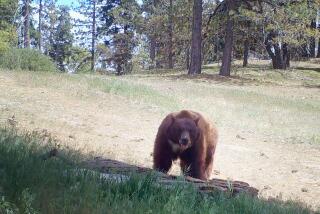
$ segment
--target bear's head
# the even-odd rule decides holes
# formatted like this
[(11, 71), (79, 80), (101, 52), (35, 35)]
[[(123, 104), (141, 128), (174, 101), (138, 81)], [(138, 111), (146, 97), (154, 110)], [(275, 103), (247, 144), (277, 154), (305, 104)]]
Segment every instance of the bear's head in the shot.
[(172, 117), (171, 125), (169, 127), (167, 131), (167, 133), (168, 141), (173, 151), (173, 152), (177, 153), (182, 152), (187, 149), (191, 147), (198, 139), (200, 135), (200, 130), (198, 126), (199, 119), (194, 120), (190, 118), (178, 118)]

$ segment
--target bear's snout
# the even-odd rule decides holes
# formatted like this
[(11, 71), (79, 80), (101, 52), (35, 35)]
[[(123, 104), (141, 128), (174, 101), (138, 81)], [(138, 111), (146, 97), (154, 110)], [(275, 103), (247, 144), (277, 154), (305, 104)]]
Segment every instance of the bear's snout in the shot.
[(182, 145), (186, 146), (188, 144), (189, 140), (188, 138), (184, 138), (180, 139), (179, 143)]
[(182, 146), (187, 146), (189, 144), (190, 140), (190, 135), (188, 131), (183, 131), (181, 135), (179, 140), (179, 144), (184, 145)]

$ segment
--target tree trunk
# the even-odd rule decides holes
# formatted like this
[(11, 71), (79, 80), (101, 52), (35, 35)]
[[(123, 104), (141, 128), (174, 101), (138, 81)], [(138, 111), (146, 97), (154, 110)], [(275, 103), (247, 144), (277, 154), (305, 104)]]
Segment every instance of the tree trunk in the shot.
[(289, 67), (290, 67), (290, 54), (288, 49), (288, 45), (286, 43), (281, 46), (280, 47), (277, 43), (273, 45), (274, 53), (272, 52), (271, 47), (271, 46), (266, 47), (268, 53), (271, 58), (273, 66), (273, 69), (285, 69)]
[(266, 41), (266, 48), (267, 52), (271, 59), (274, 70), (277, 66), (276, 60), (277, 62), (275, 55), (272, 50), (272, 46), (269, 42), (267, 43)]
[(186, 69), (189, 69), (190, 65), (190, 48), (188, 44), (188, 47), (186, 49)]
[(38, 30), (39, 34), (38, 47), (41, 52), (42, 44), (42, 8), (43, 10), (42, 0), (39, 0), (39, 23)]
[(173, 60), (173, 0), (170, 0), (169, 12), (168, 35), (169, 39), (168, 44), (168, 68), (171, 69), (174, 67)]
[[(272, 61), (273, 69), (285, 69), (288, 67), (290, 67), (290, 53), (288, 49), (288, 46), (285, 42), (284, 44), (280, 46), (278, 43), (274, 43), (273, 40), (276, 36), (277, 35), (273, 32), (270, 32), (267, 36), (266, 41), (265, 39), (265, 44), (267, 52), (269, 55)], [(273, 48), (274, 52), (272, 50)]]
[(24, 17), (24, 46), (25, 48), (29, 48), (30, 46), (30, 38), (29, 31), (30, 21), (29, 4), (29, 0), (24, 0), (24, 15), (23, 13)]
[(93, 5), (92, 22), (92, 36), (91, 53), (91, 71), (94, 71), (95, 69), (95, 51), (96, 35), (96, 0), (93, 0)]
[(320, 37), (318, 40), (318, 47), (317, 54), (317, 58), (320, 58)]
[(274, 47), (275, 55), (276, 63), (275, 61), (276, 66), (275, 69), (280, 69), (284, 68), (284, 66), (283, 55), (281, 47), (277, 44), (274, 44), (273, 47)]
[(156, 50), (156, 41), (154, 37), (155, 36), (150, 36), (150, 53), (149, 53), (151, 61), (151, 66), (150, 64), (149, 69), (153, 69), (154, 67), (155, 62)]
[(249, 51), (249, 42), (247, 38), (244, 42), (244, 48), (243, 63), (243, 67), (247, 67), (248, 63)]
[[(316, 50), (315, 52), (316, 45), (316, 41), (315, 37), (311, 37), (310, 42), (310, 57), (312, 58), (316, 57)], [(311, 23), (311, 28), (316, 29), (317, 25), (316, 27), (316, 22), (313, 20)]]
[[(320, 39), (318, 36), (318, 43), (317, 56), (315, 57), (320, 58)], [(317, 18), (316, 19), (319, 24), (320, 20), (320, 9), (318, 9), (317, 14)], [(318, 30), (320, 30), (319, 28)]]
[(117, 71), (116, 75), (119, 75), (117, 76), (121, 75), (122, 71), (122, 68), (120, 63), (118, 63), (116, 69), (116, 73)]
[(202, 0), (194, 0), (193, 11), (192, 33), (191, 50), (191, 61), (188, 73), (189, 74), (193, 75), (194, 74), (200, 74), (201, 72), (201, 48), (202, 38), (201, 34), (202, 26)]
[(316, 56), (316, 50), (315, 52), (316, 45), (316, 41), (314, 37), (310, 39), (310, 56), (311, 58), (315, 58)]
[(232, 55), (233, 45), (233, 20), (231, 16), (230, 18), (229, 12), (234, 9), (235, 5), (233, 4), (235, 4), (234, 0), (228, 0), (227, 3), (227, 11), (228, 11), (226, 28), (225, 37), (225, 44), (223, 54), (222, 63), (219, 75), (226, 76), (230, 76), (231, 66)]
[(282, 47), (283, 57), (283, 68), (281, 69), (286, 69), (290, 67), (290, 51), (288, 50), (288, 46), (285, 42)]

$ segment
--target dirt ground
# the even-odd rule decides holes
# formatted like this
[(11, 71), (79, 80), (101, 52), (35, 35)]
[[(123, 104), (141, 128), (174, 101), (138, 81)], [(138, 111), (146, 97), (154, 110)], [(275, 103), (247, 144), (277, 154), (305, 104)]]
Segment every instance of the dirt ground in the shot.
[[(71, 148), (79, 149), (83, 152), (106, 157), (150, 167), (152, 166), (152, 156), (153, 142), (158, 126), (163, 118), (167, 113), (155, 108), (151, 108), (141, 103), (135, 103), (123, 97), (101, 92), (90, 92), (85, 96), (74, 96), (74, 93), (64, 92), (58, 89), (52, 88), (31, 86), (27, 83), (18, 82), (13, 75), (0, 72), (0, 122), (3, 123), (14, 114), (18, 127), (30, 130), (39, 129), (46, 129)], [(226, 130), (221, 130), (219, 143), (215, 159), (215, 169), (213, 177), (244, 181), (259, 189), (261, 197), (277, 197), (285, 200), (289, 199), (298, 200), (314, 207), (320, 207), (320, 145), (296, 144), (257, 141), (257, 139), (244, 137)], [(180, 173), (176, 163), (172, 173)]]

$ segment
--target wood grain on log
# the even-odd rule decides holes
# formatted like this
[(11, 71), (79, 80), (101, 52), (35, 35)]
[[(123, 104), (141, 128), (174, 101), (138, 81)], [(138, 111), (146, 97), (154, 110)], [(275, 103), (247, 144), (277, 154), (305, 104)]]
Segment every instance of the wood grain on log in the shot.
[(109, 159), (105, 159), (97, 157), (92, 160), (84, 162), (84, 167), (90, 169), (98, 171), (106, 175), (105, 177), (109, 177), (113, 174), (124, 176), (128, 176), (132, 173), (144, 174), (145, 173), (156, 173), (157, 179), (157, 183), (163, 186), (169, 187), (178, 184), (191, 184), (195, 185), (200, 192), (208, 193), (216, 191), (221, 191), (231, 193), (232, 195), (236, 195), (240, 193), (246, 193), (252, 196), (257, 196), (258, 192), (258, 189), (251, 187), (248, 183), (240, 181), (234, 181), (219, 179), (212, 179), (208, 181), (199, 180), (188, 176), (183, 179), (178, 179), (178, 176), (169, 175), (159, 172), (155, 172), (153, 169), (145, 167), (141, 167), (134, 165), (114, 160)]

